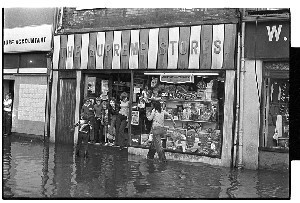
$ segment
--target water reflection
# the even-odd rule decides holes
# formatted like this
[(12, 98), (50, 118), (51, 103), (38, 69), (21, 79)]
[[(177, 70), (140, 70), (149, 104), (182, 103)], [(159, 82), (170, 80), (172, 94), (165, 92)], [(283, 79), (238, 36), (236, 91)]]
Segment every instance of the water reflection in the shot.
[(152, 161), (139, 156), (129, 155), (126, 150), (90, 145), (89, 152), (90, 158), (76, 157), (73, 145), (55, 145), (45, 141), (27, 139), (22, 137), (14, 136), (10, 137), (3, 137), (3, 198), (10, 198), (26, 197), (45, 198), (150, 198), (154, 197), (173, 198), (289, 198), (289, 173), (260, 170), (256, 171), (248, 170), (231, 170), (227, 168), (212, 166), (206, 164), (172, 161), (161, 163), (156, 160)]
[(13, 194), (11, 190), (11, 187), (9, 187), (10, 174), (11, 166), (11, 137), (9, 136), (3, 136), (3, 148), (2, 153), (3, 159), (3, 167), (2, 172), (3, 172), (2, 176), (3, 182), (2, 187), (3, 185), (3, 196), (8, 197), (13, 197)]

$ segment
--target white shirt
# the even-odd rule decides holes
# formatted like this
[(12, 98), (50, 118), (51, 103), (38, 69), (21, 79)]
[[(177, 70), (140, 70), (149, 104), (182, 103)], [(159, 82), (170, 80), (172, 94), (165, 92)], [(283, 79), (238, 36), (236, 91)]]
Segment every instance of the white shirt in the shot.
[(4, 103), (3, 101), (4, 105), (4, 111), (11, 112), (12, 111), (11, 106), (12, 108), (12, 99), (4, 99)]
[(147, 117), (149, 121), (153, 120), (153, 122), (152, 126), (155, 127), (159, 126), (160, 127), (164, 127), (164, 116), (167, 115), (168, 117), (172, 117), (169, 113), (164, 110), (160, 111), (162, 112), (160, 113), (154, 109), (153, 109), (150, 115), (148, 116)]
[(122, 100), (120, 104), (120, 109), (119, 113), (125, 116), (128, 116), (129, 106), (129, 101), (123, 102)]

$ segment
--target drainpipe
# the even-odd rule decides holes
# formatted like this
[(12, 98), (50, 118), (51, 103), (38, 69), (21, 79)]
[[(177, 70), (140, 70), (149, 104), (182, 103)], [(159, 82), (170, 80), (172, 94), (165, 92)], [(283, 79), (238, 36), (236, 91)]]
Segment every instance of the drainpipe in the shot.
[(240, 106), (239, 102), (240, 88), (240, 70), (241, 52), (241, 33), (239, 30), (237, 40), (238, 45), (237, 48), (237, 65), (236, 84), (236, 93), (237, 91), (236, 100), (236, 114), (234, 135), (233, 146), (233, 159), (232, 157), (233, 162), (232, 165), (235, 166), (237, 165), (237, 156), (238, 150), (237, 146), (238, 144), (238, 140), (239, 132), (238, 134), (239, 126), (239, 110)]
[(241, 41), (241, 61), (240, 70), (238, 74), (240, 74), (240, 90), (239, 97), (240, 95), (239, 102), (239, 124), (238, 129), (239, 127), (238, 134), (238, 157), (237, 166), (239, 169), (243, 168), (243, 138), (244, 130), (243, 132), (244, 126), (244, 87), (245, 69), (245, 65), (244, 50), (245, 30), (245, 22), (242, 22)]

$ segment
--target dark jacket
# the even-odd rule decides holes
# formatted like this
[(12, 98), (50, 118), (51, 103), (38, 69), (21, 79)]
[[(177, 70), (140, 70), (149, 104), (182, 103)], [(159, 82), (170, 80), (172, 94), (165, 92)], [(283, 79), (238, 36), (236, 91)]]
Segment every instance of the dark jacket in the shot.
[(84, 118), (84, 119), (88, 119), (92, 117), (94, 117), (94, 107), (91, 103), (89, 106), (83, 105), (81, 109), (81, 116), (85, 117)]
[(114, 110), (110, 104), (108, 109), (109, 111), (109, 123), (111, 120), (111, 116), (116, 115), (116, 117), (119, 113), (120, 108), (118, 104), (115, 104), (115, 108)]

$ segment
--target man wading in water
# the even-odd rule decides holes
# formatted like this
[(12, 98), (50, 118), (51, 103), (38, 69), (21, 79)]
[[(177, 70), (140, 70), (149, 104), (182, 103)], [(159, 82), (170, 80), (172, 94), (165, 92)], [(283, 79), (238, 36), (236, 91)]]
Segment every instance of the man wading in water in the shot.
[(149, 159), (153, 159), (156, 152), (157, 152), (160, 160), (162, 161), (166, 161), (166, 159), (163, 147), (162, 148), (161, 137), (166, 133), (166, 129), (164, 127), (164, 117), (165, 115), (171, 118), (172, 121), (175, 129), (176, 125), (171, 114), (170, 114), (161, 108), (161, 103), (158, 101), (153, 101), (153, 107), (154, 107), (151, 112), (147, 116), (148, 120), (153, 120), (152, 126), (153, 140), (151, 143), (149, 151), (147, 157)]

